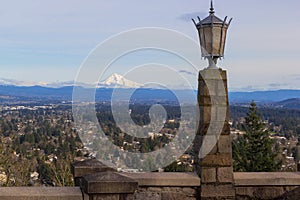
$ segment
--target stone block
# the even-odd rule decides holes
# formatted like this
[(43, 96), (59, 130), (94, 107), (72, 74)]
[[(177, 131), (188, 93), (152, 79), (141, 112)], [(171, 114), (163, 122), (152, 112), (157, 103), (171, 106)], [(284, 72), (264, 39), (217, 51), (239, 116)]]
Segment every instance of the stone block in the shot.
[(220, 167), (228, 167), (232, 166), (232, 155), (230, 154), (226, 154), (224, 153), (222, 154), (208, 155), (199, 162), (201, 162), (200, 165), (203, 166), (210, 166), (215, 167), (213, 166)]
[(230, 125), (227, 119), (224, 123), (224, 125), (221, 135), (230, 135), (231, 134), (230, 129)]
[(192, 173), (169, 172), (168, 172), (147, 172), (143, 173), (122, 173), (120, 174), (128, 177), (138, 182), (139, 187), (139, 191), (142, 188), (152, 187), (173, 188), (192, 187), (196, 187), (200, 186), (200, 179), (196, 174)]
[(206, 68), (206, 69), (200, 71), (199, 74), (199, 79), (201, 79), (208, 80), (206, 79), (213, 80), (224, 80), (228, 79), (226, 78), (227, 74), (226, 76), (226, 72), (225, 70), (217, 69), (210, 69)]
[[(198, 146), (197, 147), (200, 148), (196, 151), (194, 152), (199, 152), (198, 155), (199, 158), (204, 158), (206, 155), (211, 154), (216, 154), (217, 152), (217, 136), (211, 135), (208, 135), (204, 136), (197, 136), (197, 138), (196, 139), (200, 141)], [(195, 149), (196, 147), (196, 146), (194, 147)]]
[(138, 182), (126, 176), (123, 176), (118, 173), (114, 172), (102, 172), (98, 173), (87, 175), (82, 178), (82, 187), (87, 194), (121, 194), (134, 193), (138, 186)]
[(216, 106), (212, 106), (211, 111), (211, 121), (216, 122), (223, 122), (228, 121), (227, 117), (228, 113), (228, 107), (225, 105), (214, 105)]
[(201, 183), (215, 183), (216, 181), (216, 172), (217, 174), (216, 168), (209, 168), (203, 167), (201, 170)]
[(0, 187), (0, 199), (3, 200), (55, 200), (82, 200), (82, 193), (79, 187)]
[(238, 186), (290, 186), (295, 186), (300, 185), (300, 173), (298, 172), (290, 173), (292, 172), (235, 172), (234, 175), (235, 185)]
[(218, 85), (217, 90), (216, 90), (218, 95), (223, 96), (223, 95), (227, 97), (228, 97), (228, 91), (227, 80), (223, 80), (223, 81), (222, 85), (220, 82)]
[(201, 71), (200, 71), (199, 75), (198, 80), (199, 95), (203, 96), (204, 95), (213, 96), (211, 95), (220, 96), (226, 96), (228, 95), (226, 71), (220, 70), (214, 70), (206, 69)]
[(108, 166), (104, 164), (96, 159), (87, 159), (87, 160), (76, 162), (73, 164), (72, 164), (71, 168), (73, 175), (74, 178), (82, 177), (82, 176), (99, 172), (113, 171), (117, 171), (115, 168), (111, 167)]
[(165, 192), (182, 192), (182, 187), (164, 187), (161, 189)]
[(246, 197), (250, 199), (254, 196), (253, 193), (254, 195), (254, 191), (253, 187), (235, 187), (236, 195), (238, 197)]
[(204, 184), (202, 184), (201, 187), (201, 199), (204, 198), (218, 198), (222, 199), (231, 198), (235, 196), (235, 190), (233, 185), (232, 184), (222, 185)]
[(205, 135), (209, 126), (210, 123), (208, 122), (203, 122), (200, 118), (199, 122), (196, 135)]
[(230, 126), (227, 120), (222, 122), (204, 122), (200, 119), (197, 131), (197, 135), (217, 135), (215, 136), (224, 135), (230, 135)]
[(222, 96), (213, 95), (209, 96), (198, 96), (198, 102), (199, 106), (207, 107), (214, 106), (221, 106), (226, 107), (228, 104), (228, 100), (227, 96)]
[(267, 187), (261, 188), (263, 187), (259, 187), (255, 189), (254, 194), (255, 196), (253, 197), (262, 199), (273, 198), (271, 199), (281, 196), (283, 193), (284, 195), (284, 188), (282, 187)]
[(258, 186), (260, 187), (236, 187), (236, 194), (238, 198), (242, 196), (251, 199), (274, 199), (279, 197), (285, 193), (284, 187), (275, 187), (277, 186), (272, 187), (268, 186), (270, 187)]
[(120, 199), (127, 200), (134, 200), (134, 194), (120, 194)]
[(119, 194), (101, 194), (99, 195), (93, 195), (88, 199), (91, 200), (119, 200), (120, 198)]
[(178, 199), (183, 200), (196, 200), (196, 197), (192, 195), (186, 195), (182, 193), (170, 192), (163, 192), (161, 195), (161, 200), (180, 200)]
[(201, 96), (208, 96), (210, 95), (209, 92), (207, 85), (206, 85), (204, 80), (203, 79), (199, 81), (198, 86), (199, 90), (198, 95)]
[(199, 116), (200, 114), (199, 120), (204, 123), (210, 123), (211, 119), (211, 107), (206, 107), (200, 106), (199, 109)]
[(221, 153), (227, 153), (231, 154), (232, 152), (231, 136), (229, 135), (221, 135), (218, 140), (218, 152)]
[(300, 198), (300, 187), (286, 187), (284, 188), (286, 192), (284, 194), (277, 198), (275, 199), (284, 199), (293, 200), (291, 199), (299, 200)]
[(206, 79), (205, 82), (205, 86), (206, 86), (208, 91), (206, 92), (208, 92), (210, 96), (227, 96), (226, 89), (226, 85), (224, 84), (224, 80), (220, 79), (216, 80), (212, 79)]
[[(205, 84), (208, 88), (209, 89), (215, 90), (213, 91), (215, 92), (218, 87), (223, 87), (224, 89), (224, 81), (225, 80), (221, 79), (221, 77), (219, 77), (215, 79), (205, 78), (203, 80)], [(218, 93), (214, 94), (209, 93), (210, 95), (214, 95), (218, 96), (219, 95)], [(225, 92), (224, 95), (226, 95)]]
[(218, 122), (214, 122), (212, 121), (207, 127), (207, 125), (203, 128), (205, 128), (208, 130), (203, 134), (208, 135), (212, 135), (217, 136), (221, 135), (224, 127), (224, 121)]
[(201, 106), (206, 107), (210, 107), (212, 104), (210, 96), (200, 96), (198, 99), (198, 104)]
[(162, 187), (147, 187), (146, 190), (152, 192), (161, 192), (162, 191)]
[(228, 114), (227, 109), (228, 111), (227, 106), (213, 106), (209, 107), (201, 107), (199, 108), (200, 116), (199, 120), (205, 123), (215, 122), (219, 122), (223, 123), (226, 121), (228, 121), (227, 116)]
[(183, 193), (194, 195), (198, 194), (197, 193), (197, 188), (187, 187), (183, 187), (185, 188), (182, 188)]
[(145, 200), (149, 199), (154, 200), (161, 200), (161, 195), (160, 193), (152, 192), (136, 192), (134, 195), (134, 199), (139, 200)]
[(217, 169), (217, 174), (218, 182), (223, 183), (232, 183), (234, 182), (233, 177), (233, 168), (231, 167), (221, 167)]
[(132, 194), (101, 194), (97, 195), (93, 195), (90, 197), (86, 199), (95, 200), (121, 200), (119, 199), (126, 200), (134, 200), (134, 195)]

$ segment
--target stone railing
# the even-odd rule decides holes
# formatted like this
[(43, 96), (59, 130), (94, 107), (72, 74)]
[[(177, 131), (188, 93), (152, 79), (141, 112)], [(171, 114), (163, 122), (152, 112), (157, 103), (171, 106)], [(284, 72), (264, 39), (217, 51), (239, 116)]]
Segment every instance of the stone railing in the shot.
[[(87, 165), (87, 172), (94, 172), (80, 177), (75, 177), (82, 188), (85, 196), (94, 199), (127, 199), (143, 200), (150, 199), (161, 200), (176, 199), (185, 200), (208, 199), (223, 199), (224, 196), (228, 196), (228, 190), (223, 184), (217, 185), (213, 185), (219, 190), (204, 190), (205, 193), (210, 193), (210, 198), (203, 197), (200, 179), (197, 174), (191, 173), (160, 173), (156, 172), (144, 173), (128, 173), (116, 172), (111, 168), (106, 167), (101, 169), (102, 163), (95, 160), (89, 160), (73, 164), (73, 172), (75, 176), (78, 169), (83, 172), (83, 166)], [(300, 199), (300, 173), (285, 172), (271, 173), (234, 173), (234, 199)], [(94, 166), (98, 169), (91, 169), (91, 166)], [(226, 177), (228, 175), (222, 174)], [(97, 163), (99, 163), (98, 168)]]
[(199, 195), (200, 179), (195, 173), (165, 173), (161, 172), (137, 173), (129, 173), (117, 172), (112, 168), (106, 166), (96, 160), (89, 160), (81, 162), (75, 163), (72, 168), (76, 184), (81, 187), (85, 197), (91, 199), (121, 199), (125, 200), (134, 199), (139, 199), (143, 200), (150, 199), (192, 199), (196, 199)]
[(300, 173), (285, 172), (281, 172), (269, 173), (263, 172), (259, 173), (255, 172), (256, 173), (234, 173), (235, 187), (236, 195), (236, 199), (296, 199), (300, 199)]
[(0, 187), (0, 199), (3, 200), (83, 200), (83, 196), (80, 187), (28, 187)]
[[(48, 187), (24, 187), (0, 188), (0, 199), (4, 200), (90, 200), (98, 199), (105, 200), (120, 200), (145, 200), (149, 199), (160, 200), (169, 200), (176, 199), (185, 200), (208, 199), (224, 199), (221, 197), (227, 195), (228, 191), (220, 183), (218, 191), (210, 190), (210, 196), (215, 196), (208, 198), (201, 196), (201, 182), (199, 176), (193, 173), (161, 173), (157, 172), (141, 173), (128, 173), (118, 172), (114, 169), (105, 165), (97, 160), (86, 160), (86, 161), (75, 163), (72, 168), (77, 187), (64, 187), (60, 188)], [(234, 173), (234, 177), (235, 199), (300, 199), (300, 173), (291, 173), (279, 172), (277, 173)], [(209, 191), (205, 190), (206, 194)]]
[(198, 194), (199, 192), (200, 180), (196, 174), (190, 173), (121, 173), (138, 182), (138, 187), (134, 195), (134, 199), (193, 199), (197, 199)]

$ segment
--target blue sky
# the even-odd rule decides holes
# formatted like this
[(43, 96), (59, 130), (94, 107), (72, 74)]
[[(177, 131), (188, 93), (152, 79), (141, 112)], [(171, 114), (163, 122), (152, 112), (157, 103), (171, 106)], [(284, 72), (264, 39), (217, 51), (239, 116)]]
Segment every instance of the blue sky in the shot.
[[(78, 69), (91, 50), (107, 38), (120, 32), (139, 27), (162, 27), (179, 31), (198, 41), (197, 33), (190, 19), (198, 15), (202, 18), (208, 16), (209, 0), (124, 0), (91, 0), (87, 1), (71, 0), (60, 1), (56, 0), (48, 0), (42, 1), (32, 0), (20, 1), (12, 0), (10, 1), (1, 1), (0, 14), (0, 77), (28, 81), (43, 81), (48, 82), (73, 80), (76, 76)], [(299, 64), (300, 46), (300, 2), (296, 0), (283, 1), (279, 0), (248, 0), (244, 1), (228, 0), (224, 1), (214, 0), (216, 15), (223, 19), (226, 15), (234, 18), (229, 31), (224, 61), (219, 62), (219, 66), (228, 70), (230, 90), (300, 89), (300, 68)]]

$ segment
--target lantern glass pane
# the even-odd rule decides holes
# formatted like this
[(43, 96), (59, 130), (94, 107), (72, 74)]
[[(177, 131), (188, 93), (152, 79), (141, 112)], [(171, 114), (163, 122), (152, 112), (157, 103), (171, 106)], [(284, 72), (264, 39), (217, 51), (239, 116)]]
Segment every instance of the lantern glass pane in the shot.
[(221, 31), (222, 31), (221, 27), (217, 26), (219, 27), (213, 27), (213, 54), (214, 56), (218, 56), (220, 55), (221, 45)]
[(199, 30), (200, 44), (201, 46), (202, 56), (205, 56), (204, 51), (202, 49), (203, 47), (205, 50), (205, 45), (206, 47), (205, 42), (205, 38), (203, 33), (203, 29), (202, 28), (200, 29)]
[(207, 54), (211, 54), (212, 52), (212, 31), (211, 27), (205, 27), (204, 30), (205, 38), (206, 42), (205, 40), (206, 43), (205, 48), (207, 52)]
[(226, 36), (227, 32), (227, 28), (225, 27), (223, 28), (222, 43), (221, 54), (224, 55), (225, 45)]

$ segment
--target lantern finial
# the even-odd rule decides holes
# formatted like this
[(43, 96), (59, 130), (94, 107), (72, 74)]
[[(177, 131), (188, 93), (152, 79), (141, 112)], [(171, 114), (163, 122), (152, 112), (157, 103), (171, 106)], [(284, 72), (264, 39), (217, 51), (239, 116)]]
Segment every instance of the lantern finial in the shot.
[(213, 5), (213, 0), (211, 0), (211, 3), (210, 12), (208, 13), (213, 14), (215, 13)]

